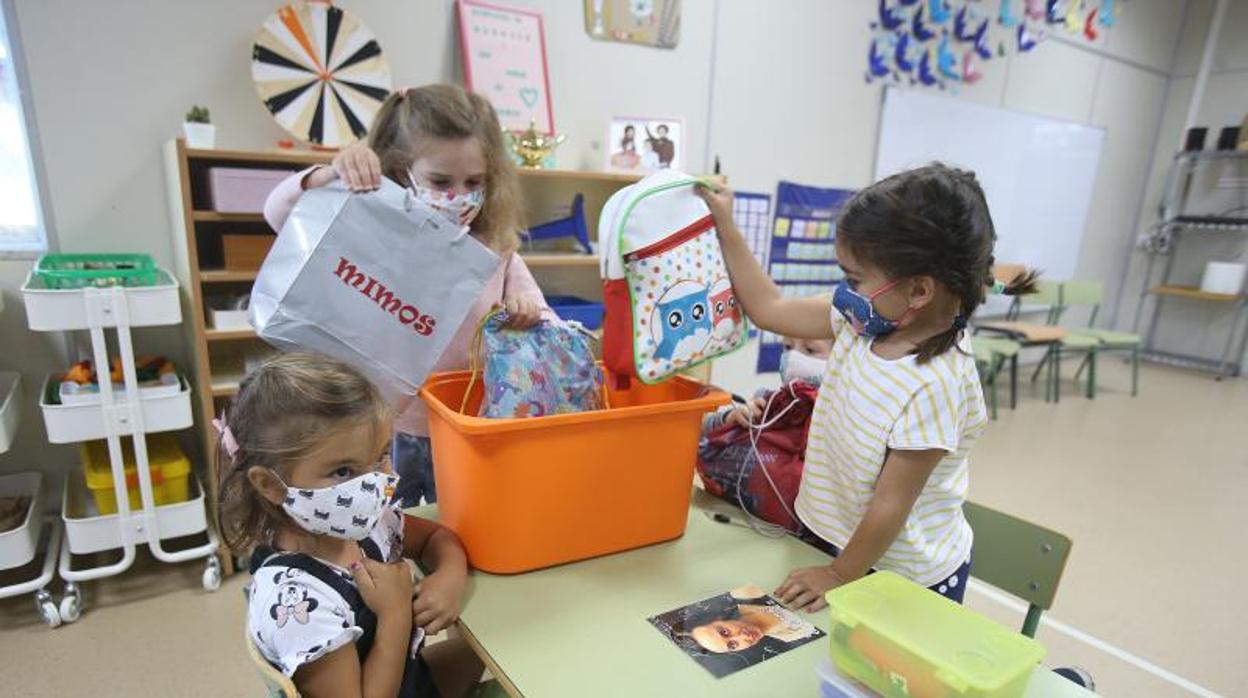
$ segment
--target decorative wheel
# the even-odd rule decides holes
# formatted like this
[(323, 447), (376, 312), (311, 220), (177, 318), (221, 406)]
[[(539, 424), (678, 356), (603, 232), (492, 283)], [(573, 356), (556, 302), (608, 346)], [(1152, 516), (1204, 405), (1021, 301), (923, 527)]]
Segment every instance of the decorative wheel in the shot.
[(222, 582), (222, 571), (219, 559), (215, 555), (208, 558), (205, 569), (202, 576), (202, 585), (205, 590), (211, 592), (219, 589)]
[(265, 21), (257, 34), (252, 54), (252, 78), (261, 99), (280, 126), (300, 140), (330, 148), (341, 147), (365, 136), (377, 111), (391, 91), (391, 78), (388, 64), (372, 32), (352, 14), (323, 1), (303, 0), (283, 6)]

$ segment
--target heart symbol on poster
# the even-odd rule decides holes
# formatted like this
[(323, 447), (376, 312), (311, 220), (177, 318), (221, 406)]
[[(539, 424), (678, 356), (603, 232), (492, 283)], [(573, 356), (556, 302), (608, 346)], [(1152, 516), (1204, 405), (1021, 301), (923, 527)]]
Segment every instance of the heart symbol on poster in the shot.
[(525, 87), (520, 89), (519, 96), (526, 106), (531, 108), (537, 104), (539, 94), (537, 89), (533, 87)]

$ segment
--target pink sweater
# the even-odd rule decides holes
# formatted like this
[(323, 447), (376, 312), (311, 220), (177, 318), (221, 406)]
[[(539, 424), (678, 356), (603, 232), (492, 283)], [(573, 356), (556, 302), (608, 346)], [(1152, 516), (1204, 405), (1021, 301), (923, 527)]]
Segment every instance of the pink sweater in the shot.
[[(435, 372), (467, 370), (469, 344), (481, 319), (496, 305), (511, 299), (530, 296), (545, 305), (541, 290), (520, 255), (513, 253), (507, 263), (502, 264), (487, 284), (477, 302), (455, 334), (434, 368)], [(265, 203), (264, 214), (267, 222), (276, 231), (280, 231), (294, 206), (302, 194), (304, 178), (318, 166), (314, 166), (287, 178), (272, 191)], [(403, 410), (395, 424), (396, 431), (421, 436), (428, 436), (428, 412), (423, 400), (418, 398)]]

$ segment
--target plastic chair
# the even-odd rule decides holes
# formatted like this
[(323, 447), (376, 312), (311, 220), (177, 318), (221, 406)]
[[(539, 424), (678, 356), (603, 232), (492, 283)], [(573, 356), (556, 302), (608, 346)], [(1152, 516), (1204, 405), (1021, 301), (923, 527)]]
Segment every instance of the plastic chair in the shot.
[(1045, 389), (1045, 400), (1057, 402), (1060, 398), (1060, 362), (1062, 345), (1069, 333), (1056, 325), (1055, 313), (1060, 303), (1060, 289), (1057, 283), (1043, 281), (1038, 283), (1037, 293), (1025, 296), (1027, 304), (1046, 304), (1046, 322), (1042, 324), (1019, 321), (1023, 297), (1015, 297), (1004, 321), (979, 322), (975, 326), (975, 332), (985, 331), (1005, 336), (1019, 344), (1021, 348), (1039, 347), (1045, 349), (1045, 354), (1032, 377), (1033, 383), (1043, 368), (1048, 367)]
[(244, 627), (244, 638), (249, 656), (255, 665), (266, 687), (268, 698), (299, 698), (299, 693), (292, 681), (266, 660), (259, 651), (246, 627)]
[(1017, 405), (1017, 380), (1018, 358), (1021, 347), (1019, 343), (1009, 339), (997, 337), (971, 336), (973, 354), (977, 363), (983, 366), (984, 383), (989, 389), (992, 420), (998, 419), (998, 401), (997, 378), (1007, 359), (1010, 364), (1010, 406), (1013, 410)]
[(968, 500), (963, 507), (964, 514), (974, 533), (972, 576), (1026, 601), (1029, 605), (1021, 630), (1022, 634), (1034, 638), (1043, 612), (1051, 608), (1072, 546), (1072, 540), (1065, 535)]
[[(1139, 372), (1139, 354), (1143, 339), (1138, 334), (1095, 328), (1094, 325), (1103, 299), (1104, 291), (1102, 282), (1093, 281), (1073, 281), (1061, 284), (1061, 313), (1072, 307), (1081, 306), (1091, 306), (1091, 311), (1087, 328), (1072, 328), (1068, 331), (1073, 335), (1097, 342), (1099, 351), (1129, 351), (1132, 368), (1132, 381), (1131, 396), (1138, 396)], [(1076, 372), (1076, 380), (1086, 364), (1090, 369), (1089, 381), (1090, 385), (1095, 385), (1095, 360), (1090, 363), (1085, 360)]]

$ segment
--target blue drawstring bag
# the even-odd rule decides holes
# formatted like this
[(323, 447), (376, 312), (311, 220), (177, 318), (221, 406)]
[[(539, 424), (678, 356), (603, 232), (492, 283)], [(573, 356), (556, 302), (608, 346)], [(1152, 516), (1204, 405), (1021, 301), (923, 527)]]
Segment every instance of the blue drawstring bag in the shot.
[[(603, 374), (595, 359), (589, 340), (594, 336), (578, 324), (555, 319), (544, 319), (529, 329), (507, 328), (507, 312), (500, 310), (486, 316), (479, 327), (470, 352), (470, 364), (474, 382), (480, 374), (484, 390), (479, 416), (490, 418), (524, 418), (603, 409), (606, 405)], [(464, 411), (470, 386), (460, 411)]]

